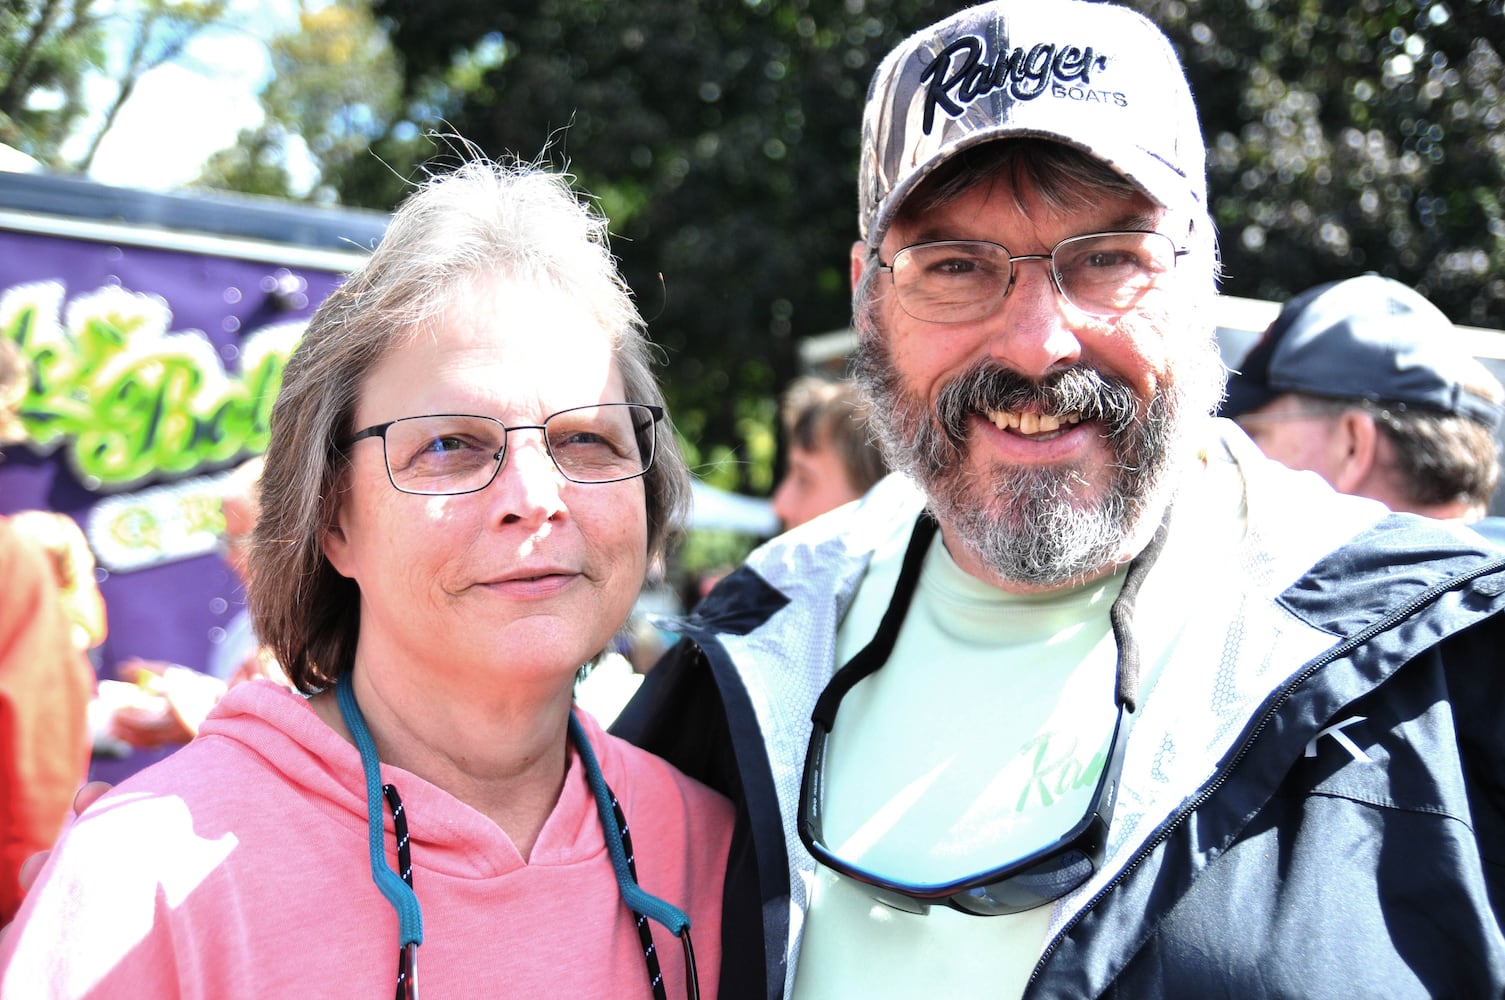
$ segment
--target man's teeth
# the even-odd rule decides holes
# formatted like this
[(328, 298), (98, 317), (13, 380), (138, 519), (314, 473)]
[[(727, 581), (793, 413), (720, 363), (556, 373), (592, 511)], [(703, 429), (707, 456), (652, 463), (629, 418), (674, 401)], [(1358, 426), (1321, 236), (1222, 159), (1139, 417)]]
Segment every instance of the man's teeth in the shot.
[(1031, 435), (1056, 431), (1062, 426), (1076, 424), (1082, 420), (1079, 410), (1060, 415), (1044, 414), (1029, 412), (999, 411), (989, 411), (988, 418), (1000, 430), (1018, 430), (1021, 434)]

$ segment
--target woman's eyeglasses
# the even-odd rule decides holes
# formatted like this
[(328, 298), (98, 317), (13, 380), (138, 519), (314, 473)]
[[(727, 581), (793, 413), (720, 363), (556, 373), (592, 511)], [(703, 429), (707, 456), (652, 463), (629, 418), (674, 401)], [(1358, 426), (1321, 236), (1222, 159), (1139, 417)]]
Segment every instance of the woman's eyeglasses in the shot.
[(408, 417), (368, 427), (349, 437), (340, 447), (347, 448), (365, 438), (381, 438), (390, 482), (400, 492), (423, 495), (451, 495), (482, 491), (496, 478), (506, 458), (508, 436), (515, 431), (541, 430), (547, 451), (562, 476), (574, 483), (604, 484), (642, 477), (652, 466), (656, 449), (656, 425), (665, 417), (662, 407), (637, 403), (612, 403), (570, 408), (547, 416), (542, 424), (509, 426), (492, 417), (462, 414), (443, 414)]

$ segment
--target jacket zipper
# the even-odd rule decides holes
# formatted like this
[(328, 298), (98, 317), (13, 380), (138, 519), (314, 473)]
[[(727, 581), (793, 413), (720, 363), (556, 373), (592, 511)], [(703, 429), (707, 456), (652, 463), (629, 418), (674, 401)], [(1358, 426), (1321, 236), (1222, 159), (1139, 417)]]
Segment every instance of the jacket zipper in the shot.
[(1498, 559), (1481, 567), (1433, 586), (1381, 620), (1367, 627), (1310, 661), (1279, 693), (1231, 759), (1185, 809), (1178, 813), (1101, 889), (1064, 925), (1043, 952), (1026, 985), (1026, 990), (1035, 984), (1047, 962), (1065, 936), (1106, 896), (1120, 884), (1179, 827), (1180, 823), (1214, 795), (1232, 771), (1239, 765), (1265, 728), (1296, 689), (1318, 670), (1411, 616), (1446, 592), (1463, 587), (1477, 579), (1505, 569), (1505, 559)]

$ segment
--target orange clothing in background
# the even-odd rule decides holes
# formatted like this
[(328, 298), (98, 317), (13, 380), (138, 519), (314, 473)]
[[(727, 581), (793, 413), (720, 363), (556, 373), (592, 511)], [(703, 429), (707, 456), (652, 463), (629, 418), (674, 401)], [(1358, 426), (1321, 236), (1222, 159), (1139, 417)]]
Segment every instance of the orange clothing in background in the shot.
[(30, 539), (17, 531), (8, 519), (0, 516), (0, 922), (12, 921), (20, 904), (19, 868), (30, 855), (51, 846), (70, 812), (73, 795), (86, 778), (90, 755), (86, 710), (95, 686), (93, 668), (72, 639), (72, 625), (63, 605), (48, 556)]

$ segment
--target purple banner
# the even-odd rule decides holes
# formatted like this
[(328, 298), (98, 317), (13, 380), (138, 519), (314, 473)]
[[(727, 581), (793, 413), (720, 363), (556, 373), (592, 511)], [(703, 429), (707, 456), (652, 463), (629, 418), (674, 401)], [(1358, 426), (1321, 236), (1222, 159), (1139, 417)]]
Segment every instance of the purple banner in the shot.
[[(259, 255), (231, 256), (232, 241), (195, 240), (184, 250), (0, 228), (0, 334), (18, 343), (33, 372), (21, 413), (27, 439), (5, 447), (0, 467), (0, 514), (40, 508), (69, 514), (82, 526), (99, 563), (100, 586), (108, 612), (108, 638), (97, 652), (100, 678), (114, 678), (116, 663), (137, 656), (203, 669), (245, 600), (237, 579), (214, 551), (223, 524), (217, 501), (218, 481), (238, 462), (265, 450), (270, 410), (285, 362), (313, 309), (359, 260), (353, 253), (343, 267), (332, 252), (323, 266), (279, 265), (269, 243)], [(113, 781), (162, 754), (138, 754), (121, 761), (96, 759), (97, 776)]]

